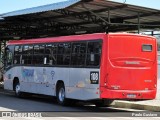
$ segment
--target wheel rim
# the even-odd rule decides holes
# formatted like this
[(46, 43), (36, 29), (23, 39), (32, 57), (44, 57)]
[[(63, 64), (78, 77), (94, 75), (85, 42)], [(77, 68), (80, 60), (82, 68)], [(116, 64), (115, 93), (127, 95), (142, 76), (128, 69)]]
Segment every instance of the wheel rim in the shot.
[(15, 92), (16, 90), (16, 94), (19, 94), (20, 90), (20, 85), (18, 85), (20, 84), (16, 85)]
[(65, 93), (64, 88), (60, 88), (59, 93), (59, 101), (62, 102), (63, 102), (65, 97)]

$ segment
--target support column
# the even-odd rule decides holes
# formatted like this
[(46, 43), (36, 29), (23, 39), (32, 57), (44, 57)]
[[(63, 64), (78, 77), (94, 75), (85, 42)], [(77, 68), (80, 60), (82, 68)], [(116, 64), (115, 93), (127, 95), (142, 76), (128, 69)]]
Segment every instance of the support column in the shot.
[(4, 57), (5, 53), (6, 41), (4, 40), (0, 40), (0, 82), (2, 82), (3, 78), (2, 78), (4, 71), (4, 61), (5, 63), (4, 59), (5, 55)]
[(151, 31), (151, 35), (154, 36), (154, 31)]

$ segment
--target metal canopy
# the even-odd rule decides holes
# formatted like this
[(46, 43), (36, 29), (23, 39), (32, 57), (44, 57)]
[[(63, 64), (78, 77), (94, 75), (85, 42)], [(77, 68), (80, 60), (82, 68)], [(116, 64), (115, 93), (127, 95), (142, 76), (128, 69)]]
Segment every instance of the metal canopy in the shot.
[(160, 29), (160, 10), (159, 10), (126, 4), (104, 0), (68, 0), (68, 1), (57, 3), (33, 8), (16, 11), (0, 15), (0, 39), (9, 39), (18, 38), (22, 39), (55, 36), (68, 35), (88, 33), (103, 32), (114, 32), (118, 31), (139, 30), (140, 28), (147, 29)]

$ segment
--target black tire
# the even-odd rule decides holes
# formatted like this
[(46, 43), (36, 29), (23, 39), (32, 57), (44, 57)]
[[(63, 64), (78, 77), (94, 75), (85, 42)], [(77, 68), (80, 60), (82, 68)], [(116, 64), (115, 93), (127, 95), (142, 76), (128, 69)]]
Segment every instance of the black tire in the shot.
[(22, 97), (22, 92), (20, 90), (20, 83), (18, 82), (16, 82), (14, 86), (15, 94), (16, 97)]
[(58, 84), (56, 95), (58, 104), (63, 105), (67, 105), (67, 101), (65, 97), (65, 88), (63, 83), (59, 83), (61, 84)]
[(103, 101), (99, 101), (95, 102), (96, 107), (109, 107), (113, 101), (114, 100), (101, 100)]

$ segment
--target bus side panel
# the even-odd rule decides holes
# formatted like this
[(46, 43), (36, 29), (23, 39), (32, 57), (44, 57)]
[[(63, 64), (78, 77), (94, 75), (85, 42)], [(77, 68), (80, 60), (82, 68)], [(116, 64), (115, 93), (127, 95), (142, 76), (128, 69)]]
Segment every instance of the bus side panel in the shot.
[[(69, 98), (81, 100), (90, 100), (99, 99), (100, 95), (99, 90), (99, 80), (97, 84), (91, 83), (90, 76), (92, 72), (100, 73), (99, 69), (89, 68), (69, 68), (49, 67), (31, 67), (27, 66), (21, 67), (23, 66), (18, 66), (12, 68), (8, 71), (5, 73), (5, 77), (4, 88), (9, 90), (13, 90), (13, 81), (16, 76), (19, 80), (22, 93), (23, 92), (33, 93), (38, 94), (42, 94), (47, 95), (56, 96), (56, 84), (58, 80), (62, 80), (64, 82), (66, 93), (66, 98)], [(101, 77), (99, 76), (98, 76), (99, 78)], [(8, 78), (9, 75), (9, 80)]]
[(20, 73), (21, 73), (21, 71), (20, 67), (14, 67), (10, 68), (7, 72), (5, 72), (3, 77), (4, 79), (4, 89), (9, 90), (13, 90), (13, 82), (14, 78), (18, 77), (20, 81), (22, 77)]
[[(4, 89), (9, 90), (13, 90), (13, 76), (11, 76), (13, 72), (13, 69), (11, 69), (9, 70), (3, 74), (4, 84)], [(14, 70), (14, 72), (15, 72), (15, 71)]]
[[(9, 90), (13, 90), (13, 81), (16, 76), (19, 80), (21, 89), (22, 92), (26, 92), (39, 94), (50, 95), (55, 96), (56, 91), (55, 88), (57, 81), (60, 80), (64, 81), (65, 86), (68, 86), (69, 82), (69, 71), (67, 68), (45, 67), (28, 67), (30, 66), (21, 67), (23, 66), (19, 67), (17, 66), (12, 68), (8, 71), (5, 73), (5, 77), (4, 88)], [(11, 76), (11, 78), (9, 80), (7, 76)]]
[[(69, 98), (83, 100), (88, 100), (97, 99), (101, 96), (99, 96), (99, 81), (96, 83), (91, 82), (91, 74), (95, 72), (96, 73), (98, 73), (98, 75), (100, 75), (99, 72), (99, 69), (89, 68), (69, 68), (70, 70), (70, 77), (69, 86), (67, 92), (67, 97)], [(99, 78), (97, 78), (100, 79), (100, 77), (101, 76), (98, 76)]]
[[(24, 80), (29, 83), (30, 83), (31, 89), (32, 90), (31, 93), (34, 93), (48, 95), (55, 96), (56, 94), (56, 84), (58, 80), (60, 80), (64, 82), (65, 87), (68, 86), (69, 82), (69, 70), (66, 68), (50, 67), (25, 67), (25, 69), (32, 71), (34, 70), (34, 74), (33, 77), (27, 76), (24, 77)], [(29, 89), (28, 88), (24, 86), (25, 90), (25, 91)]]

